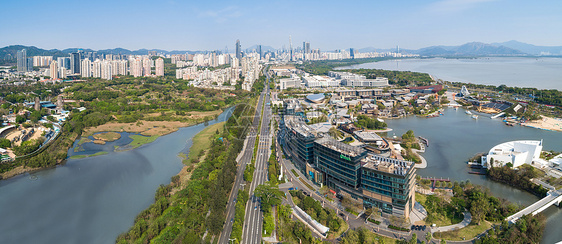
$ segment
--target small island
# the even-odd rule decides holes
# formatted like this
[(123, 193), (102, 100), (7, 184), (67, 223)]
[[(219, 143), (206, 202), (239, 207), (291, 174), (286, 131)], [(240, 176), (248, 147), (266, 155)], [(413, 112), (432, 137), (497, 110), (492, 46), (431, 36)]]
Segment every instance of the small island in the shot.
[[(95, 140), (104, 142), (101, 144), (105, 144), (105, 142), (112, 142), (117, 140), (121, 138), (121, 134), (120, 134), (116, 132), (101, 132), (103, 133), (94, 134), (93, 136)], [(96, 143), (96, 141), (93, 142)]]

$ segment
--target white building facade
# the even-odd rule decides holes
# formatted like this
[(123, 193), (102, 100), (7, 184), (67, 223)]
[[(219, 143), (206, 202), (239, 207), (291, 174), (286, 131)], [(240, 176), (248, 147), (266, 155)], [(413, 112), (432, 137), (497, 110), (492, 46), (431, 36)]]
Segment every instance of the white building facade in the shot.
[[(542, 140), (538, 141), (528, 141), (523, 140), (519, 141), (513, 141), (507, 142), (497, 145), (491, 149), (487, 155), (482, 157), (482, 162), (483, 166), (488, 167), (500, 167), (510, 163), (512, 164), (514, 168), (520, 166), (524, 164), (530, 164), (534, 161), (540, 159), (540, 154), (542, 150)], [(492, 163), (492, 158), (493, 160), (493, 166)]]

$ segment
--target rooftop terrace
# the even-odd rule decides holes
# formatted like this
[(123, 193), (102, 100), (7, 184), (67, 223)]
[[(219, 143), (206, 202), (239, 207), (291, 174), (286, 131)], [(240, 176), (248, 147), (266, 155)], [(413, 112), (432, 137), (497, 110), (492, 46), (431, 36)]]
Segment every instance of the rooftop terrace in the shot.
[(316, 135), (316, 131), (315, 131), (308, 126), (300, 117), (296, 116), (285, 116), (285, 123), (286, 127), (291, 129), (295, 131), (304, 137), (315, 137)]
[(393, 174), (403, 176), (407, 175), (410, 170), (415, 166), (413, 162), (383, 157), (376, 155), (370, 155), (369, 155), (361, 161), (362, 167), (375, 170)]
[(336, 140), (330, 137), (324, 137), (316, 140), (315, 142), (331, 149), (352, 157), (355, 157), (365, 152), (365, 150), (361, 148), (349, 145), (342, 142)]

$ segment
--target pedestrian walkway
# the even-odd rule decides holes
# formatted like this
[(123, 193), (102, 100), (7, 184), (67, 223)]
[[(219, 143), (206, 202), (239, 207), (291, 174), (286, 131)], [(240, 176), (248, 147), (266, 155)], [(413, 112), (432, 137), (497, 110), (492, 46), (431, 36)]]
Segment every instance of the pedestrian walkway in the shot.
[(425, 158), (419, 154), (419, 152), (423, 152), (426, 150), (424, 149), (423, 151), (415, 149), (412, 149), (412, 152), (418, 156), (421, 160), (421, 163), (419, 164), (414, 164), (414, 167), (417, 168), (426, 168), (427, 166), (427, 162)]
[(452, 225), (439, 227), (432, 228), (431, 231), (432, 233), (439, 232), (443, 232), (455, 230), (463, 228), (469, 225), (472, 219), (470, 212), (467, 211), (463, 213), (464, 215), (464, 219), (460, 223)]
[(418, 202), (415, 202), (414, 207), (410, 215), (410, 221), (411, 223), (415, 223), (424, 219), (427, 217), (427, 212), (423, 206)]

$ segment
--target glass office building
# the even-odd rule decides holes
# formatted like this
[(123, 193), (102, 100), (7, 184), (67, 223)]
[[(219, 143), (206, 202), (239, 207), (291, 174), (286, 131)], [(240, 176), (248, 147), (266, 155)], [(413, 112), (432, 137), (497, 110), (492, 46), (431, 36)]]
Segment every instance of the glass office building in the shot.
[(409, 217), (410, 212), (414, 205), (415, 201), (415, 171), (414, 163), (406, 161), (383, 157), (376, 155), (370, 155), (362, 160), (361, 175), (361, 189), (363, 196), (363, 203), (365, 207), (378, 207), (383, 213), (401, 216)]
[(316, 132), (309, 127), (300, 116), (284, 116), (284, 124), (283, 122), (284, 130), (283, 139), (285, 146), (285, 151), (299, 170), (305, 172), (307, 164), (312, 166), (314, 151), (314, 141), (317, 137)]
[(360, 147), (352, 146), (336, 140), (326, 135), (318, 134), (305, 123), (300, 116), (286, 116), (281, 124), (282, 132), (279, 138), (286, 154), (300, 171), (305, 173), (308, 178), (321, 185), (326, 185), (339, 195), (347, 198), (368, 208), (377, 207), (385, 214), (389, 215), (402, 216), (408, 218), (415, 202), (415, 191), (414, 191), (416, 171), (412, 162), (388, 158), (372, 154)]
[(349, 145), (338, 141), (330, 137), (318, 138), (314, 143), (314, 162), (318, 170), (324, 174), (324, 184), (331, 188), (344, 191), (349, 194), (355, 199), (359, 199), (360, 176), (361, 160), (366, 156), (367, 151), (361, 148)]

